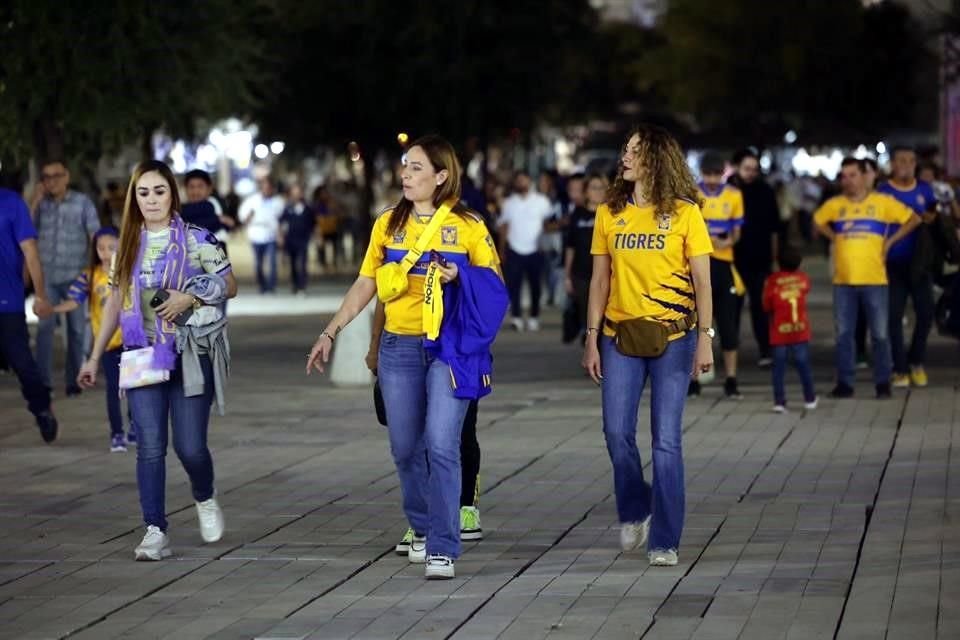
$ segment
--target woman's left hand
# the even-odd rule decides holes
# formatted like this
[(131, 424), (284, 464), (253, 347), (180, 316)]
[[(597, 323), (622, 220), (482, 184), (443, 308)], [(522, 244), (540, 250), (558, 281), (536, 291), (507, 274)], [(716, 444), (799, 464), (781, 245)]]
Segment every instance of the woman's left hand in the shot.
[(707, 335), (703, 334), (699, 336), (694, 362), (694, 366), (691, 374), (694, 378), (703, 373), (709, 372), (713, 367), (714, 362), (712, 341)]
[(190, 308), (193, 304), (194, 299), (191, 295), (175, 290), (166, 290), (169, 294), (169, 298), (155, 309), (157, 314), (166, 321), (172, 322), (176, 316)]
[(452, 262), (448, 262), (446, 267), (438, 263), (437, 265), (441, 274), (440, 279), (441, 283), (445, 284), (457, 279), (459, 272), (457, 265)]

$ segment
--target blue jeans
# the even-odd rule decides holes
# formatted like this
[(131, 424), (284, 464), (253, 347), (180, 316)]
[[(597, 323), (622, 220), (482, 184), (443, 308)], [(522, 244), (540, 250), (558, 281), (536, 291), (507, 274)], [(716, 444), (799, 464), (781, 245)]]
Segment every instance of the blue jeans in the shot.
[(429, 356), (423, 348), (423, 338), (419, 336), (406, 336), (383, 332), (379, 349), (378, 373), (386, 411), (391, 451), (399, 476), (403, 497), (403, 508), (410, 525), (416, 533), (427, 537), (427, 553), (458, 558), (460, 553), (460, 521), (461, 467), (460, 450), (461, 430), (470, 400), (454, 398), (449, 365)]
[(205, 382), (203, 395), (185, 398), (180, 361), (168, 382), (128, 390), (127, 395), (133, 421), (137, 426), (137, 480), (145, 525), (155, 525), (165, 532), (167, 527), (165, 512), (165, 489), (166, 471), (165, 460), (168, 438), (168, 425), (172, 425), (174, 449), (190, 479), (193, 498), (199, 503), (214, 496), (214, 473), (211, 455), (207, 446), (207, 433), (213, 392), (213, 369), (209, 357), (201, 355), (200, 360)]
[[(277, 279), (277, 247), (276, 242), (269, 242), (265, 243), (251, 243), (254, 253), (256, 268), (256, 274), (258, 286), (261, 293), (271, 292), (275, 290)], [(267, 273), (264, 272), (264, 261), (267, 261)]]
[(538, 318), (540, 310), (541, 283), (544, 258), (542, 252), (524, 255), (508, 249), (508, 256), (504, 269), (504, 274), (510, 297), (512, 318), (520, 318), (524, 315), (521, 306), (521, 296), (524, 279), (529, 283), (531, 299), (530, 318)]
[(775, 405), (786, 406), (785, 381), (785, 375), (788, 359), (792, 356), (795, 367), (800, 377), (805, 401), (810, 403), (816, 398), (815, 393), (810, 362), (809, 341), (793, 344), (772, 346), (773, 358), (772, 380), (774, 389)]
[(853, 388), (855, 381), (856, 351), (855, 338), (858, 310), (861, 304), (866, 316), (870, 333), (873, 356), (874, 384), (886, 384), (890, 382), (892, 370), (891, 350), (888, 321), (889, 293), (886, 285), (866, 286), (835, 285), (833, 291), (833, 309), (836, 340), (835, 361), (838, 383)]
[(101, 361), (106, 385), (106, 401), (107, 413), (110, 425), (111, 435), (123, 435), (123, 421), (121, 409), (121, 400), (119, 396), (119, 371), (122, 352), (122, 348), (103, 352)]
[[(65, 313), (67, 342), (67, 350), (65, 368), (65, 388), (75, 387), (79, 370), (83, 363), (84, 345), (86, 326), (86, 308), (82, 305), (75, 310)], [(36, 359), (43, 379), (46, 385), (52, 388), (53, 344), (56, 325), (56, 313), (46, 318), (39, 320), (36, 338)], [(71, 282), (57, 284), (49, 283), (45, 287), (48, 300), (53, 306), (69, 299), (68, 292)]]
[[(601, 336), (603, 429), (607, 447), (613, 467), (617, 509), (620, 523), (639, 522), (652, 514), (649, 542), (649, 549), (677, 549), (681, 538), (685, 508), (684, 473), (681, 442), (682, 432), (682, 417), (690, 379), (697, 336), (697, 331), (690, 331), (687, 335), (670, 343), (664, 353), (658, 358), (644, 358), (624, 356), (618, 352), (612, 338)], [(646, 484), (636, 440), (638, 410), (641, 394), (648, 376), (651, 384), (651, 424), (653, 471), (652, 485)]]

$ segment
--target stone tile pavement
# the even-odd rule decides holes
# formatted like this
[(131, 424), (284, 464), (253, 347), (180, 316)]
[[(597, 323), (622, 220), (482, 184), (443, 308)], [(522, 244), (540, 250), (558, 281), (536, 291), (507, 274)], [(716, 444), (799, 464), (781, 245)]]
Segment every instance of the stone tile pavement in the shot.
[[(723, 401), (716, 383), (688, 404), (684, 420), (688, 510), (679, 566), (651, 569), (640, 554), (620, 554), (609, 464), (600, 430), (599, 393), (579, 372), (579, 350), (558, 343), (558, 315), (551, 312), (540, 335), (504, 333), (497, 346), (497, 392), (481, 404), (483, 542), (467, 544), (454, 581), (429, 583), (391, 549), (406, 527), (385, 434), (373, 417), (369, 389), (338, 389), (301, 373), (302, 356), (321, 324), (317, 317), (242, 317), (232, 324), (235, 364), (226, 417), (214, 417), (211, 438), (228, 531), (221, 543), (201, 545), (185, 476), (170, 452), (167, 496), (175, 558), (159, 563), (134, 563), (131, 550), (142, 535), (134, 476), (134, 453), (109, 454), (101, 392), (56, 402), (63, 433), (55, 446), (43, 446), (10, 377), (0, 377), (0, 638), (175, 638), (258, 639), (334, 638), (581, 639), (959, 638), (960, 634), (960, 465), (951, 448), (960, 431), (958, 345), (939, 338), (932, 344), (931, 388), (897, 393), (892, 401), (875, 401), (865, 374), (856, 401), (823, 400), (817, 411), (772, 415), (767, 374), (746, 363), (742, 377), (745, 401)], [(824, 394), (831, 384), (828, 296), (820, 296), (815, 310), (817, 385)], [(649, 453), (645, 402), (641, 412), (641, 453)], [(800, 407), (797, 382), (789, 388)]]

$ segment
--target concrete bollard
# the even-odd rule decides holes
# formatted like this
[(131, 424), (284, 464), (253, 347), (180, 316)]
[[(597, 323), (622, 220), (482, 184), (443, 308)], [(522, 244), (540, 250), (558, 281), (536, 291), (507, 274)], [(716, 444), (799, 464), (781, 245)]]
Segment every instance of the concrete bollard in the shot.
[(372, 384), (373, 378), (365, 363), (365, 357), (369, 349), (375, 300), (373, 301), (345, 328), (338, 334), (332, 357), (332, 362), (330, 370), (330, 378), (334, 385), (343, 387), (356, 386), (368, 386)]

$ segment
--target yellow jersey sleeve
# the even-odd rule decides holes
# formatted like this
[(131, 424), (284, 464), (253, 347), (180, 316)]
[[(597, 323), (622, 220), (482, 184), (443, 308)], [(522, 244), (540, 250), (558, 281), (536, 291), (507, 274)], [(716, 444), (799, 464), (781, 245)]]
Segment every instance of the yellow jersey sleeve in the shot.
[(693, 257), (712, 254), (713, 250), (713, 245), (705, 222), (699, 207), (695, 204), (689, 204), (685, 209), (685, 216), (687, 220), (687, 228), (684, 243), (684, 250), (687, 257)]
[(813, 217), (815, 224), (819, 226), (826, 226), (835, 221), (836, 219), (836, 215), (833, 198), (827, 201), (816, 210)]
[(369, 244), (363, 261), (360, 268), (359, 275), (375, 279), (377, 269), (383, 265), (385, 256), (386, 235), (386, 231), (392, 211), (383, 213), (376, 221), (373, 227)]
[(496, 249), (496, 245), (492, 236), (486, 226), (481, 220), (473, 225), (470, 245), (467, 247), (468, 251), (469, 263), (473, 266), (494, 268), (498, 266), (500, 262), (499, 255)]
[(595, 217), (595, 222), (592, 239), (591, 250), (591, 255), (609, 255), (609, 251), (605, 227), (611, 215), (609, 208), (605, 203), (598, 207)]
[(916, 215), (914, 211), (892, 196), (887, 196), (883, 213), (888, 223), (893, 223), (902, 225), (907, 223)]

